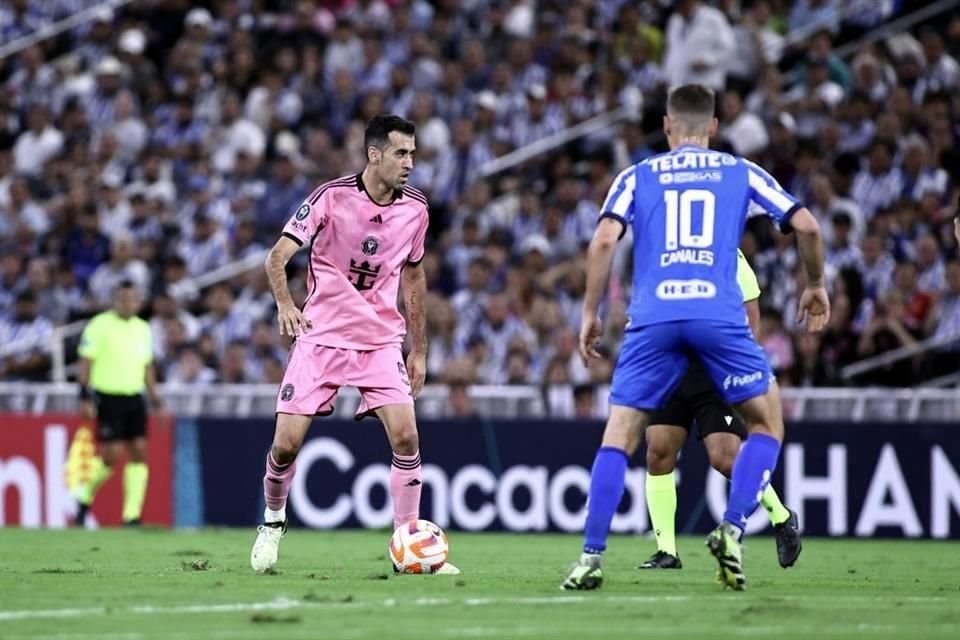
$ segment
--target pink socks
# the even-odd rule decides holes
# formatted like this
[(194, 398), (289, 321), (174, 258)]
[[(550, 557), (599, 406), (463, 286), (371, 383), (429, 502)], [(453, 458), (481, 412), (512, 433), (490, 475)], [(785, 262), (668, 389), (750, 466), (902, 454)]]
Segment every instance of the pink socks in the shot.
[(421, 472), (421, 460), (419, 452), (412, 455), (407, 456), (394, 453), (390, 473), (390, 488), (394, 509), (394, 529), (409, 521), (418, 519), (422, 485)]
[(296, 466), (294, 461), (284, 466), (277, 463), (271, 450), (268, 454), (266, 464), (266, 471), (263, 482), (265, 503), (268, 509), (276, 511), (284, 510)]

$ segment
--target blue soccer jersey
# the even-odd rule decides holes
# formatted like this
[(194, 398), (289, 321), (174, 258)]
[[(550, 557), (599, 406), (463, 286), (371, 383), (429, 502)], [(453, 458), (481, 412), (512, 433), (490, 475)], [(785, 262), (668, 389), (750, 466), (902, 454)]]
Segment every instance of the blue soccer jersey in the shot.
[(628, 313), (628, 330), (658, 323), (700, 318), (741, 324), (745, 323), (742, 293), (737, 280), (737, 251), (747, 217), (765, 212), (785, 231), (789, 229), (789, 219), (800, 206), (795, 198), (783, 190), (773, 177), (754, 163), (732, 155), (686, 144), (669, 152), (649, 158), (621, 172), (614, 181), (602, 208), (602, 217), (614, 218), (633, 229), (634, 242), (632, 295)]

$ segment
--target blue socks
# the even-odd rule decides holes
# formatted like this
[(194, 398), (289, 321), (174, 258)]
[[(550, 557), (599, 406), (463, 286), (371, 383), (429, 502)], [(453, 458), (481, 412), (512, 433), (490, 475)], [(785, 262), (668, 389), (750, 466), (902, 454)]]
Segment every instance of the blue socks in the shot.
[(585, 528), (584, 553), (591, 554), (600, 554), (605, 550), (612, 519), (621, 500), (625, 484), (625, 475), (629, 458), (624, 450), (613, 447), (601, 447), (598, 451), (592, 468), (588, 502), (588, 511)]
[(731, 486), (727, 509), (724, 515), (724, 520), (738, 528), (742, 532), (746, 525), (747, 519), (755, 510), (776, 466), (780, 450), (780, 442), (767, 434), (755, 433), (749, 436), (737, 456), (732, 473)]

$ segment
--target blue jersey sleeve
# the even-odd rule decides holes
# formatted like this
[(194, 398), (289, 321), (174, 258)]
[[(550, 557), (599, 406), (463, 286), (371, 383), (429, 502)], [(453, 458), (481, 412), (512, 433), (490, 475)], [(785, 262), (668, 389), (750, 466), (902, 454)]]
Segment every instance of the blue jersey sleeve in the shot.
[(747, 174), (749, 199), (748, 208), (748, 215), (752, 216), (761, 213), (768, 215), (776, 222), (782, 232), (787, 233), (791, 232), (790, 219), (793, 215), (802, 206), (793, 196), (786, 192), (770, 174), (756, 164), (745, 160)]
[(634, 202), (637, 185), (637, 167), (634, 165), (621, 172), (615, 179), (609, 190), (601, 210), (600, 218), (612, 218), (622, 223), (623, 229), (621, 236), (625, 233), (628, 225), (632, 223), (634, 212)]

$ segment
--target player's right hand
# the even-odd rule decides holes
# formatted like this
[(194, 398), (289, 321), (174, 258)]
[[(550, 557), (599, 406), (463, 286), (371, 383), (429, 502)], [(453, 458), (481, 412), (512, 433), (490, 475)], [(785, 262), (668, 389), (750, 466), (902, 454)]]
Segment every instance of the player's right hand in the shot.
[(585, 365), (588, 365), (590, 358), (601, 359), (603, 356), (597, 352), (594, 345), (600, 337), (602, 333), (602, 324), (599, 318), (595, 315), (592, 316), (584, 315), (581, 326), (579, 346), (581, 356)]
[(830, 316), (830, 303), (825, 286), (805, 288), (798, 302), (797, 322), (801, 323), (806, 320), (807, 332), (820, 332), (826, 327)]
[(93, 402), (89, 400), (81, 400), (79, 407), (81, 415), (86, 419), (92, 420), (96, 418), (96, 410), (95, 406)]
[(306, 319), (301, 310), (291, 303), (284, 305), (278, 305), (278, 313), (277, 317), (280, 334), (295, 337), (300, 334), (305, 333), (312, 328), (312, 323)]

